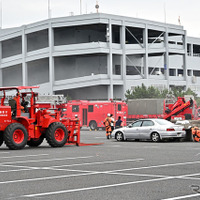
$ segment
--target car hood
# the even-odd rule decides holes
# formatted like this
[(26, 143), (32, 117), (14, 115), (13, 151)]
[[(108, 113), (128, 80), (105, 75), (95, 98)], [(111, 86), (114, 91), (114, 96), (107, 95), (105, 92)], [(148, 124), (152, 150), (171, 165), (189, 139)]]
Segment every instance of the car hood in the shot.
[(113, 132), (122, 131), (128, 128), (129, 127), (124, 127), (115, 129), (114, 130)]

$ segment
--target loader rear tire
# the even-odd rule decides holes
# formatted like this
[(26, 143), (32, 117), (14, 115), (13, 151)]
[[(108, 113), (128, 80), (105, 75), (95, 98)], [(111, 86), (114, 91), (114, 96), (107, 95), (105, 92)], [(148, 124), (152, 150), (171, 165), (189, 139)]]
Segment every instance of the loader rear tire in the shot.
[(4, 141), (3, 137), (3, 133), (4, 132), (0, 131), (0, 147), (2, 145)]
[(42, 134), (39, 139), (38, 137), (36, 140), (36, 138), (34, 139), (35, 138), (30, 139), (27, 143), (28, 146), (33, 147), (38, 147), (41, 143), (42, 145), (43, 139), (44, 141), (44, 137)]
[(68, 132), (66, 128), (62, 123), (59, 122), (55, 122), (51, 124), (50, 125), (46, 132), (46, 139), (47, 141), (51, 147), (61, 147), (65, 145), (67, 141), (68, 137)]
[(16, 150), (23, 149), (27, 143), (28, 138), (28, 134), (26, 129), (22, 124), (18, 123), (15, 123), (8, 125), (6, 129), (5, 128), (4, 136), (4, 140), (7, 147), (12, 150)]

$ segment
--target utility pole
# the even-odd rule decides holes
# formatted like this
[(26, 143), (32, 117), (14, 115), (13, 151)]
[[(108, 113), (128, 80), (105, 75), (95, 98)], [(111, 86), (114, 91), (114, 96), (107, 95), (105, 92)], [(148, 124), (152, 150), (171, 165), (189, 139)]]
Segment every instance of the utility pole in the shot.
[(0, 29), (2, 29), (2, 24), (3, 18), (3, 14), (2, 1), (4, 0), (0, 0)]
[(50, 0), (48, 0), (48, 19), (52, 18), (51, 17), (50, 2)]
[(82, 0), (80, 0), (80, 16), (82, 13)]
[(164, 23), (166, 23), (166, 2), (164, 2)]

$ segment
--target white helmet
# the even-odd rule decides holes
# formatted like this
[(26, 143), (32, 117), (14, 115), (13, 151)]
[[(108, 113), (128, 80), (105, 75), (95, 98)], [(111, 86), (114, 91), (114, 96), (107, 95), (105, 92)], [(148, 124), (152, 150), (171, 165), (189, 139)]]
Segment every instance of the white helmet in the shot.
[(110, 117), (110, 113), (108, 113), (107, 116)]

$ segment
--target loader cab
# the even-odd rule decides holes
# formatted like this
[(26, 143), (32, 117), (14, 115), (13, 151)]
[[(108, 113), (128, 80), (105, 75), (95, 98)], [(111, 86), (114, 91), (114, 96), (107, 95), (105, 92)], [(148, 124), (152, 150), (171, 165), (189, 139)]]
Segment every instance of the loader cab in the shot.
[[(33, 88), (39, 88), (36, 86), (31, 87), (25, 86), (18, 86), (14, 87), (0, 87), (0, 92), (4, 93), (1, 99), (1, 107), (7, 106), (10, 107), (11, 111), (12, 118), (18, 117), (22, 116), (23, 117), (33, 118), (35, 115), (35, 109), (36, 111), (35, 105), (36, 99), (38, 95), (38, 93), (32, 91)], [(8, 94), (15, 94), (15, 96), (11, 98)], [(25, 92), (23, 92), (21, 91), (25, 90)]]

